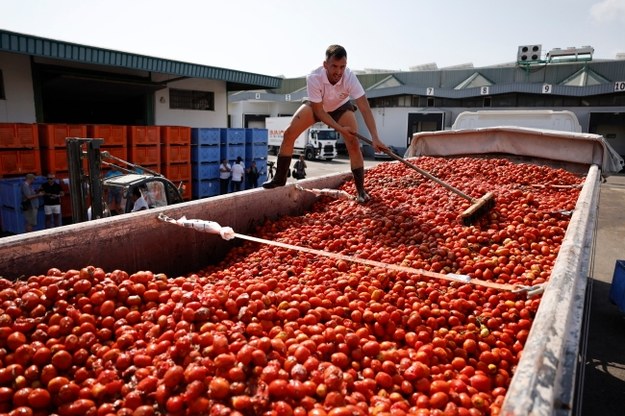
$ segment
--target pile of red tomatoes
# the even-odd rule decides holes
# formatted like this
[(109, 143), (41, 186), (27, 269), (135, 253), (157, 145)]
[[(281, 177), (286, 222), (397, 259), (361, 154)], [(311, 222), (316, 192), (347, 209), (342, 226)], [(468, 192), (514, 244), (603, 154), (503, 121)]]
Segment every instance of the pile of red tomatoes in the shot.
[[(299, 416), (394, 415), (481, 415), (498, 414), (541, 299), (476, 285), (433, 279), (246, 241), (232, 249), (220, 263), (186, 276), (170, 277), (151, 271), (106, 271), (94, 266), (78, 265), (76, 270), (49, 269), (47, 274), (12, 282), (0, 278), (0, 414), (16, 415), (295, 415)], [(470, 226), (463, 226), (458, 216), (470, 203), (397, 163), (383, 163), (367, 172), (366, 185), (373, 199), (365, 205), (322, 197), (307, 214), (265, 222), (252, 231), (256, 236), (300, 246), (442, 273), (452, 272), (503, 284), (535, 285), (547, 281), (569, 222), (566, 211), (573, 209), (582, 179), (565, 171), (496, 159), (454, 159), (420, 158), (414, 162), (476, 198), (489, 191), (496, 195), (496, 207)], [(347, 182), (342, 188), (353, 193), (353, 183)]]

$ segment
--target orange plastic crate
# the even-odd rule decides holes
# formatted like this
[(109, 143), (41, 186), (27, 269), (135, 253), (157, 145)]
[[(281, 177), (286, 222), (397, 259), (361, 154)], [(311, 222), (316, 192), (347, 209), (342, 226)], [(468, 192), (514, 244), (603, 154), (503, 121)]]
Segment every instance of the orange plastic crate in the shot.
[(162, 145), (161, 148), (161, 164), (174, 163), (189, 163), (191, 160), (191, 145)]
[(103, 138), (105, 146), (127, 146), (127, 126), (117, 125), (88, 125), (88, 134), (90, 138)]
[(37, 128), (37, 124), (17, 123), (0, 123), (0, 148), (33, 148), (31, 149), (39, 148), (39, 144)]
[(160, 145), (160, 130), (159, 126), (128, 126), (128, 146), (143, 145)]
[(190, 145), (191, 141), (191, 127), (175, 126), (161, 126), (161, 139), (164, 144), (171, 145)]
[(165, 177), (173, 182), (180, 181), (191, 181), (191, 165), (188, 163), (177, 163), (175, 164), (161, 164), (161, 172)]
[(161, 156), (160, 145), (156, 144), (157, 145), (143, 146), (131, 146), (128, 148), (129, 152), (129, 161), (135, 164), (146, 165), (159, 165), (161, 161)]
[[(102, 146), (101, 149), (102, 152), (106, 151), (110, 154), (125, 161), (128, 160), (128, 151), (126, 147), (120, 147)], [(102, 160), (106, 162), (110, 162), (116, 164), (121, 164), (124, 168), (123, 163), (110, 160), (102, 156)]]
[(55, 124), (39, 124), (38, 128), (39, 134), (39, 142), (41, 147), (43, 148), (66, 147), (66, 138), (71, 137), (86, 138), (88, 133), (87, 125)]
[(39, 149), (20, 150), (8, 149), (2, 149), (0, 152), (0, 175), (24, 175), (28, 173), (32, 173), (37, 175), (41, 175), (41, 155)]
[(67, 172), (68, 170), (67, 155), (66, 148), (56, 148), (46, 148), (42, 149), (42, 165), (44, 172), (49, 173)]

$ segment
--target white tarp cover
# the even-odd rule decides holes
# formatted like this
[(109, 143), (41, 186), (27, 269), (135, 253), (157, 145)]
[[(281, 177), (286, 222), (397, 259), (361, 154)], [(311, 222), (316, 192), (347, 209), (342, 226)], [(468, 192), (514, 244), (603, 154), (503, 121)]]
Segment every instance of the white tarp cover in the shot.
[(602, 171), (602, 175), (605, 176), (622, 171), (624, 164), (623, 158), (604, 140), (603, 136), (589, 133), (578, 133), (508, 126), (500, 126), (471, 129), (447, 130), (415, 133), (409, 147), (406, 152), (406, 157), (425, 156), (451, 156), (500, 153), (528, 157), (533, 157), (558, 161), (588, 165), (596, 164)]

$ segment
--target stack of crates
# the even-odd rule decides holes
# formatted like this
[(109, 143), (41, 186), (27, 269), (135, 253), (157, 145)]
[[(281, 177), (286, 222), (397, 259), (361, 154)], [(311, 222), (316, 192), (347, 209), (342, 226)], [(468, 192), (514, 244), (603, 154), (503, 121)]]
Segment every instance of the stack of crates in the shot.
[(193, 199), (199, 199), (219, 195), (220, 190), (219, 175), (219, 168), (221, 160), (221, 128), (193, 128), (191, 132), (191, 151), (193, 194)]
[(0, 177), (8, 177), (23, 176), (29, 173), (41, 175), (41, 157), (38, 136), (37, 124), (19, 123), (0, 123)]
[(38, 129), (42, 158), (42, 168), (44, 176), (49, 173), (53, 173), (61, 184), (64, 194), (61, 200), (61, 212), (64, 219), (72, 216), (71, 198), (70, 198), (68, 182), (69, 176), (66, 143), (66, 138), (86, 138), (88, 129), (86, 125), (60, 124), (39, 124)]
[[(244, 128), (221, 128), (221, 160), (226, 159), (231, 166), (234, 164), (239, 156), (242, 160), (245, 164), (245, 143), (246, 137)], [(245, 189), (243, 185), (241, 189)], [(247, 168), (246, 164), (245, 168)]]
[(101, 151), (107, 151), (111, 155), (124, 160), (128, 160), (128, 149), (127, 147), (128, 127), (124, 125), (88, 125), (87, 132), (89, 138), (98, 138), (103, 139), (103, 143), (101, 146)]
[(67, 176), (68, 172), (68, 165), (66, 147), (66, 140), (68, 137), (77, 138), (87, 138), (87, 125), (51, 124), (39, 124), (39, 139), (42, 155), (42, 166), (44, 174), (53, 173), (58, 176), (63, 175)]
[[(246, 139), (245, 144), (245, 167), (249, 168), (252, 162), (255, 162), (260, 175), (257, 186), (258, 186), (267, 180), (267, 167), (268, 145), (268, 129), (247, 128), (245, 132)], [(250, 187), (246, 179), (246, 188)]]
[(160, 172), (177, 186), (181, 182), (184, 186), (183, 198), (189, 201), (192, 197), (191, 168), (191, 128), (180, 126), (160, 126), (161, 152), (161, 167)]
[[(25, 232), (25, 221), (21, 206), (22, 196), (21, 189), (22, 185), (25, 181), (25, 177), (8, 178), (0, 179), (0, 213), (2, 228), (4, 233), (19, 234)], [(39, 208), (37, 218), (37, 223), (33, 230), (41, 230), (45, 228), (45, 215), (43, 207), (43, 198), (39, 198)], [(37, 176), (31, 186), (36, 192), (47, 179), (41, 176)]]
[(160, 128), (157, 126), (128, 126), (128, 161), (134, 164), (142, 166), (155, 171), (159, 171), (161, 163), (160, 136)]
[[(3, 231), (10, 233), (24, 233), (25, 223), (21, 209), (21, 185), (24, 181), (24, 177), (28, 172), (37, 175), (41, 175), (41, 154), (39, 144), (37, 124), (23, 123), (0, 123), (0, 179), (0, 195), (0, 221)], [(42, 220), (37, 222), (43, 224), (43, 209), (40, 208)], [(40, 185), (34, 184), (35, 190)]]

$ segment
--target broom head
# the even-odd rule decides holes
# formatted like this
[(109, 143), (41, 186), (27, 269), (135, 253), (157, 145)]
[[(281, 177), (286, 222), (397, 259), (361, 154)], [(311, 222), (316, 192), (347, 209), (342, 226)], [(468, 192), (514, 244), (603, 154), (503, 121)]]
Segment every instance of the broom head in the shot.
[(480, 218), (487, 214), (495, 206), (494, 193), (488, 192), (480, 198), (473, 201), (472, 205), (464, 211), (461, 215), (462, 220), (465, 225), (470, 225), (477, 221)]

